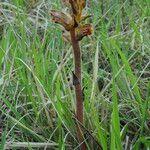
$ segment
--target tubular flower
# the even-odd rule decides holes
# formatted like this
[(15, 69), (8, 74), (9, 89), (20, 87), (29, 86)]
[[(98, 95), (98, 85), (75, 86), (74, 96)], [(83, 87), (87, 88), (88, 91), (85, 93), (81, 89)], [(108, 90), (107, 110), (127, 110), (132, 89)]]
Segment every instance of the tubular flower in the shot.
[(71, 3), (72, 10), (74, 17), (76, 23), (78, 24), (82, 19), (81, 20), (82, 16), (82, 11), (85, 7), (85, 0), (69, 0), (70, 5)]
[(68, 31), (74, 26), (74, 22), (72, 18), (71, 19), (71, 15), (70, 17), (69, 15), (62, 12), (57, 11), (53, 10), (51, 12), (51, 16), (53, 17), (52, 20), (56, 23), (60, 24), (61, 25)]

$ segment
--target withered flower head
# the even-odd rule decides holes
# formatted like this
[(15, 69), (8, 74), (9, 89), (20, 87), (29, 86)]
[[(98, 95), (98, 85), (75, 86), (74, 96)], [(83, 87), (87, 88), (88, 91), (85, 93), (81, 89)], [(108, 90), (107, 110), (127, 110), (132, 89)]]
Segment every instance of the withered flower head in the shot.
[(82, 11), (85, 7), (86, 3), (86, 0), (66, 0), (63, 2), (68, 3), (69, 3), (71, 7), (72, 13), (72, 15), (70, 15), (66, 13), (61, 12), (53, 10), (50, 12), (52, 13), (50, 13), (53, 18), (51, 19), (56, 23), (57, 23), (61, 25), (65, 28), (66, 31), (70, 31), (73, 28), (75, 28), (76, 32), (77, 40), (81, 40), (84, 36), (87, 36), (92, 34), (92, 26), (90, 24), (80, 25), (81, 23), (81, 21), (83, 21), (88, 18), (92, 16), (88, 15), (82, 15)]
[(92, 34), (93, 29), (91, 24), (87, 24), (80, 26), (77, 28), (76, 29), (76, 37), (78, 41), (82, 40), (83, 37), (87, 36)]

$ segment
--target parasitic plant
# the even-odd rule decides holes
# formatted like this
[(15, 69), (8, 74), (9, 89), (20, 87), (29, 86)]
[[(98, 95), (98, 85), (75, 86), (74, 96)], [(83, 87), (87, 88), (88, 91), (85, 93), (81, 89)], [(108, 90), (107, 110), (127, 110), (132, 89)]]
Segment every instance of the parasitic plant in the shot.
[(77, 123), (77, 134), (78, 140), (81, 145), (81, 149), (83, 150), (86, 149), (86, 145), (84, 141), (84, 136), (81, 128), (79, 124), (83, 124), (83, 97), (82, 86), (81, 79), (82, 81), (81, 74), (81, 53), (79, 43), (79, 41), (83, 39), (82, 38), (86, 36), (91, 35), (92, 31), (92, 27), (91, 24), (83, 24), (83, 21), (89, 17), (91, 16), (87, 15), (82, 15), (82, 11), (85, 7), (86, 3), (86, 0), (66, 0), (65, 3), (70, 7), (71, 13), (71, 14), (66, 13), (54, 10), (51, 11), (52, 20), (56, 23), (60, 24), (64, 28), (65, 32), (70, 33), (70, 37), (69, 39), (72, 45), (74, 56), (75, 71), (73, 74), (73, 83), (75, 87), (76, 101), (76, 116), (79, 123), (78, 125)]

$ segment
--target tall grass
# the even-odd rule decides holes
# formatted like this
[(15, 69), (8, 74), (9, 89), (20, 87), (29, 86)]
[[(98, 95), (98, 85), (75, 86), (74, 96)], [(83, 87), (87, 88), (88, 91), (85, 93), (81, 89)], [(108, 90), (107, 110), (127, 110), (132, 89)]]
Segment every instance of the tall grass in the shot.
[[(26, 147), (26, 149), (79, 149), (75, 128), (76, 122), (74, 114), (75, 110), (75, 95), (72, 89), (68, 80), (72, 74), (73, 66), (73, 58), (70, 45), (63, 40), (61, 32), (54, 24), (50, 22), (49, 10), (54, 9), (66, 8), (61, 1), (40, 0), (34, 1), (19, 1), (21, 0), (7, 1), (4, 0), (0, 2), (0, 28), (1, 32), (0, 49), (0, 128), (0, 149), (8, 148), (21, 149), (21, 147)], [(149, 20), (150, 4), (148, 0), (120, 1), (115, 0), (107, 1), (92, 0), (88, 2), (86, 10), (93, 15), (91, 19), (94, 26), (94, 32), (92, 36), (83, 40), (81, 44), (82, 50), (82, 60), (84, 95), (84, 108), (85, 106), (84, 119), (85, 123), (83, 127), (87, 140), (88, 150), (101, 148), (105, 150), (110, 149), (115, 150), (126, 149), (144, 149), (148, 150), (150, 146), (150, 86), (149, 82), (150, 78), (150, 43), (149, 36), (150, 32), (149, 25)]]

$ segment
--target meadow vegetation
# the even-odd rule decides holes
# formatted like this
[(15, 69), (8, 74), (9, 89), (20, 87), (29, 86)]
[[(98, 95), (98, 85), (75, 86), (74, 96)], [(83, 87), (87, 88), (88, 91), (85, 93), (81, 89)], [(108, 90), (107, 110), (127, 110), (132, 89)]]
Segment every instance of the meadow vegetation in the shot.
[[(80, 144), (77, 139), (75, 110), (76, 108), (75, 94), (72, 85), (72, 71), (74, 71), (73, 55), (71, 45), (62, 36), (61, 26), (55, 24), (51, 21), (50, 10), (67, 10), (63, 0), (1, 0), (0, 3), (0, 150), (7, 149), (19, 150), (23, 148), (31, 150), (38, 149), (47, 150), (58, 149), (63, 150), (65, 149), (76, 150), (80, 149)], [(86, 37), (80, 43), (82, 54), (82, 80), (84, 95), (84, 123), (81, 128), (84, 132), (87, 149), (92, 150), (100, 149), (107, 150), (150, 150), (150, 0), (87, 0), (87, 4), (84, 12), (92, 15), (92, 18), (87, 19), (87, 23), (92, 23), (93, 27), (93, 35)]]

